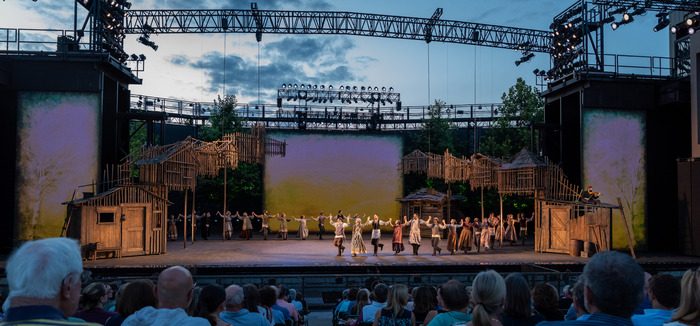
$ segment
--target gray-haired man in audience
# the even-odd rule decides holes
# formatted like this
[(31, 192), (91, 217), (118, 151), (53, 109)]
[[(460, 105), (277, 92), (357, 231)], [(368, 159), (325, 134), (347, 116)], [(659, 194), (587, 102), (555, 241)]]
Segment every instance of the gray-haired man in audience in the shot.
[(259, 313), (252, 313), (248, 310), (244, 308), (244, 302), (245, 298), (243, 288), (237, 285), (232, 285), (226, 288), (226, 306), (225, 311), (221, 312), (219, 316), (221, 320), (234, 325), (266, 326), (270, 325), (269, 321)]

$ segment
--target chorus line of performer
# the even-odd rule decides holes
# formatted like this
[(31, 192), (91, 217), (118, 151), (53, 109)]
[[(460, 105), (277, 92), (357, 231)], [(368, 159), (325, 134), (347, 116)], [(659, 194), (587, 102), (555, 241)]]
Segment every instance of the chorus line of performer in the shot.
[[(334, 245), (338, 250), (338, 256), (343, 255), (346, 229), (352, 227), (351, 244), (351, 253), (353, 257), (367, 252), (362, 235), (364, 227), (371, 226), (371, 243), (373, 247), (373, 255), (377, 256), (379, 250), (383, 250), (384, 246), (381, 240), (381, 226), (389, 225), (393, 228), (392, 249), (395, 256), (406, 249), (403, 243), (403, 231), (405, 227), (409, 232), (408, 240), (413, 250), (413, 255), (417, 255), (421, 244), (421, 225), (431, 230), (432, 256), (441, 254), (440, 242), (443, 230), (447, 229), (447, 251), (452, 255), (461, 250), (466, 254), (470, 252), (473, 245), (479, 253), (482, 246), (487, 250), (492, 250), (496, 243), (508, 242), (512, 245), (518, 241), (518, 236), (515, 223), (519, 223), (520, 237), (524, 245), (527, 235), (527, 223), (532, 221), (535, 217), (525, 218), (521, 212), (515, 216), (508, 214), (502, 224), (500, 217), (492, 213), (480, 222), (478, 218), (472, 219), (468, 217), (459, 221), (451, 219), (449, 224), (443, 219), (441, 223), (438, 218), (429, 216), (424, 221), (414, 214), (410, 220), (406, 216), (395, 221), (391, 218), (387, 221), (381, 221), (376, 214), (371, 217), (365, 214), (361, 217), (357, 214), (346, 218), (340, 210), (337, 215), (326, 215), (322, 212), (316, 217), (308, 218), (304, 216), (287, 218), (285, 213), (271, 215), (265, 210), (261, 215), (253, 212), (249, 215), (245, 212), (232, 214), (229, 210), (224, 214), (217, 211), (216, 215), (224, 220), (224, 239), (232, 239), (234, 217), (243, 223), (239, 237), (248, 240), (252, 239), (253, 220), (261, 220), (261, 232), (266, 241), (271, 231), (269, 219), (278, 219), (279, 225), (277, 239), (287, 240), (289, 222), (294, 221), (299, 223), (297, 237), (305, 241), (309, 237), (308, 221), (313, 220), (318, 222), (319, 231), (318, 238), (322, 239), (325, 232), (325, 219), (330, 220), (331, 225), (335, 228)], [(200, 215), (194, 214), (203, 239), (207, 240), (212, 221), (210, 212)], [(177, 238), (176, 218), (171, 215), (168, 227), (168, 236), (172, 241)], [(187, 220), (190, 224), (192, 216), (179, 214), (178, 218), (182, 221)]]

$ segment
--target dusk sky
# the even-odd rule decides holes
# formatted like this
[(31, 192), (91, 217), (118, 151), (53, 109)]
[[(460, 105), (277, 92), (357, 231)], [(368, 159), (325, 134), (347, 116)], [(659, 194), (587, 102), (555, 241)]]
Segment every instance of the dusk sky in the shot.
[[(137, 35), (127, 35), (125, 42), (126, 53), (146, 55), (145, 71), (140, 73), (144, 85), (131, 85), (132, 92), (151, 96), (210, 102), (223, 92), (223, 53), (226, 46), (226, 93), (237, 95), (240, 103), (254, 103), (258, 97), (258, 65), (260, 69), (260, 98), (263, 103), (275, 104), (276, 90), (282, 84), (294, 83), (334, 85), (393, 87), (401, 94), (403, 105), (425, 105), (439, 99), (451, 104), (488, 103), (501, 102), (501, 95), (521, 76), (531, 85), (535, 84), (533, 69), (549, 69), (549, 56), (539, 53), (528, 63), (514, 66), (522, 54), (511, 50), (434, 42), (428, 45), (423, 41), (332, 35), (282, 35), (264, 34), (261, 43), (256, 43), (254, 34), (174, 34), (150, 36), (160, 48), (156, 51), (136, 42)], [(262, 0), (257, 2), (260, 10), (314, 10), (345, 11), (429, 18), (438, 7), (443, 8), (442, 19), (547, 30), (554, 16), (575, 2), (566, 0), (421, 1), (417, 0), (389, 1)], [(73, 29), (73, 0), (7, 0), (0, 3), (0, 28), (36, 28)], [(655, 13), (647, 13), (615, 31), (606, 25), (605, 53), (668, 57), (668, 29), (655, 33), (651, 30), (656, 23)], [(250, 1), (132, 0), (132, 9), (250, 9)], [(81, 25), (87, 11), (79, 6), (78, 21)], [(261, 58), (258, 62), (258, 44)], [(54, 35), (46, 40), (56, 40)]]

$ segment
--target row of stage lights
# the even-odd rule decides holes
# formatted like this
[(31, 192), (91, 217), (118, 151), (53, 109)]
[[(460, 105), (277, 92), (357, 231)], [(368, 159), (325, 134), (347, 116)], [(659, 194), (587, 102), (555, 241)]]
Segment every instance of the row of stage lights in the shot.
[(671, 27), (670, 29), (671, 33), (675, 34), (679, 34), (685, 32), (691, 35), (697, 31), (700, 24), (700, 12), (694, 12), (694, 16), (688, 18), (683, 22)]
[[(312, 90), (325, 90), (325, 85), (320, 85), (320, 88), (318, 85), (302, 84), (300, 86), (297, 84), (282, 84), (281, 89), (292, 89), (297, 90), (295, 89), (305, 90), (303, 89)], [(377, 86), (373, 90), (371, 86), (364, 87), (366, 86), (361, 86), (360, 90), (364, 92), (364, 91), (373, 92), (379, 92), (380, 90)], [(351, 87), (349, 86), (340, 86), (340, 91), (358, 91), (358, 87), (356, 86)], [(393, 94), (394, 88), (389, 86), (388, 92)], [(382, 86), (381, 92), (387, 92), (387, 88)], [(333, 86), (329, 85), (327, 90), (332, 91), (333, 90)]]

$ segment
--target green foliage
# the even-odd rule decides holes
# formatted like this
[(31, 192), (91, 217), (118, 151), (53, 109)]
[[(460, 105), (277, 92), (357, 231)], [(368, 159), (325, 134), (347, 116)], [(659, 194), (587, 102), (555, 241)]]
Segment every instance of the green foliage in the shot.
[(209, 119), (211, 125), (203, 128), (202, 133), (202, 139), (206, 141), (212, 141), (221, 139), (224, 134), (239, 132), (242, 130), (242, 125), (243, 119), (236, 114), (235, 110), (237, 103), (236, 95), (225, 95), (223, 99), (219, 96), (217, 100), (214, 101), (214, 107)]
[(526, 84), (522, 78), (519, 78), (514, 86), (510, 87), (508, 92), (502, 95), (503, 106), (500, 110), (501, 115), (496, 121), (494, 126), (487, 131), (487, 134), (482, 137), (479, 148), (479, 152), (483, 154), (495, 157), (508, 158), (514, 155), (522, 149), (529, 147), (531, 134), (530, 125), (534, 123), (540, 123), (544, 121), (544, 101), (539, 95), (537, 89)]
[(428, 110), (428, 118), (423, 120), (423, 126), (417, 142), (418, 149), (424, 152), (430, 152), (443, 155), (446, 148), (455, 156), (455, 138), (453, 133), (454, 125), (451, 119), (441, 117), (446, 109), (446, 105), (444, 101), (436, 100), (434, 104)]

